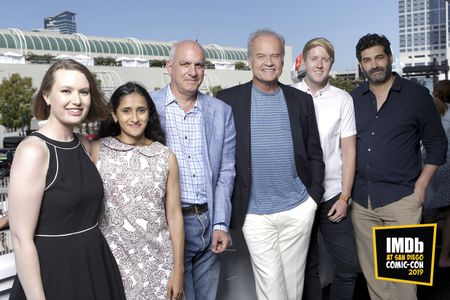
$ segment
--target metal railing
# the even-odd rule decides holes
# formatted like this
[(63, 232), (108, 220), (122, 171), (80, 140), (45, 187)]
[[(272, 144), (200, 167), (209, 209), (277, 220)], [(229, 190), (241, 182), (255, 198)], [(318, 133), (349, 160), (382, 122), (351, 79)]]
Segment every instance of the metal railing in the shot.
[(12, 240), (7, 220), (8, 206), (8, 193), (9, 177), (0, 177), (0, 300), (8, 299), (11, 289), (15, 275), (15, 267), (13, 249), (12, 244)]
[(8, 193), (9, 177), (1, 177), (0, 180), (0, 255), (11, 253), (13, 250), (11, 237), (10, 233), (8, 229), (7, 219), (8, 205)]

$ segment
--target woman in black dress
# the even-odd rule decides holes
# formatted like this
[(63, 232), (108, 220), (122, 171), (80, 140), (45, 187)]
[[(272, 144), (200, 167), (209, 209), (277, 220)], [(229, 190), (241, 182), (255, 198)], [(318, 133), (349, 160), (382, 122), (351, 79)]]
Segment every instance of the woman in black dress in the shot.
[(97, 219), (103, 195), (103, 185), (100, 177), (88, 154), (90, 150), (87, 140), (73, 133), (74, 128), (85, 119), (93, 121), (103, 118), (108, 114), (103, 97), (99, 91), (92, 75), (86, 67), (74, 60), (60, 60), (53, 64), (44, 76), (40, 89), (36, 97), (34, 112), (36, 119), (47, 120), (44, 126), (21, 143), (17, 149), (11, 170), (9, 193), (9, 211), (10, 225), (15, 253), (17, 276), (9, 299), (45, 299), (49, 300), (70, 299), (125, 299), (121, 277), (114, 259), (106, 242), (97, 225)]

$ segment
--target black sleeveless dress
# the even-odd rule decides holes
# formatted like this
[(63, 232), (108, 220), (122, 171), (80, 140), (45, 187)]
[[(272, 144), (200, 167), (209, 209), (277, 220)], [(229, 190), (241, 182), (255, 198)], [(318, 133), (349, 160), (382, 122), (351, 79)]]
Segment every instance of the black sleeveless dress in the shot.
[[(47, 300), (55, 300), (126, 299), (119, 271), (117, 265), (105, 239), (97, 225), (97, 221), (103, 197), (103, 185), (99, 174), (76, 135), (73, 141), (63, 142), (52, 140), (36, 131), (33, 135), (43, 140), (46, 144), (50, 154), (50, 158), (46, 181), (46, 187), (43, 197), (34, 241), (37, 249), (39, 260), (44, 291)], [(27, 299), (26, 298), (17, 275), (9, 299)]]

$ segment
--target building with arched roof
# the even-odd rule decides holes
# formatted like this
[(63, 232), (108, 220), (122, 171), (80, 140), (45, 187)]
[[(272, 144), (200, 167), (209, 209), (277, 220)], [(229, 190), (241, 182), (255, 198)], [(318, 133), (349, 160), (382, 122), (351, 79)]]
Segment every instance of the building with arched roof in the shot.
[[(18, 29), (11, 29), (7, 30), (0, 30), (0, 53), (4, 50), (10, 51), (15, 50), (21, 54), (26, 55), (31, 53), (39, 55), (46, 54), (59, 54), (64, 53), (76, 55), (81, 54), (92, 57), (103, 57), (107, 56), (115, 58), (123, 56), (136, 56), (149, 59), (161, 59), (168, 58), (170, 49), (174, 42), (161, 42), (140, 40), (133, 38), (88, 37), (80, 33), (70, 34), (61, 34), (54, 32), (39, 31), (37, 32), (24, 32)], [(224, 47), (214, 44), (210, 45), (204, 45), (206, 60), (214, 61), (243, 62), (247, 61), (247, 49), (239, 48)]]
[[(9, 29), (0, 29), (0, 53), (12, 52), (22, 55), (26, 58), (33, 55), (55, 57), (63, 55), (90, 57), (94, 59), (101, 58), (123, 59), (123, 57), (148, 60), (168, 60), (171, 46), (176, 42), (171, 42), (140, 40), (132, 37), (122, 38), (87, 36), (81, 33), (63, 34), (51, 31), (26, 32), (19, 29), (13, 28)], [(205, 48), (205, 59), (215, 65), (215, 69), (207, 69), (205, 73), (205, 79), (201, 88), (202, 92), (209, 92), (211, 87), (219, 85), (224, 88), (248, 81), (252, 76), (250, 70), (234, 70), (235, 63), (239, 62), (247, 64), (247, 48), (241, 48), (221, 46), (216, 44), (201, 45)], [(169, 82), (170, 78), (165, 68), (157, 67), (137, 68), (114, 66), (95, 66), (88, 66), (98, 76), (102, 83), (102, 88), (107, 94), (115, 89), (118, 85), (131, 80), (140, 82), (150, 90), (160, 88)], [(27, 60), (25, 65), (0, 63), (0, 78), (8, 77), (8, 74), (19, 73), (24, 76), (32, 77), (34, 86), (39, 86), (48, 64), (33, 63)], [(290, 77), (291, 47), (286, 47), (285, 62), (285, 68), (280, 81), (291, 84)]]

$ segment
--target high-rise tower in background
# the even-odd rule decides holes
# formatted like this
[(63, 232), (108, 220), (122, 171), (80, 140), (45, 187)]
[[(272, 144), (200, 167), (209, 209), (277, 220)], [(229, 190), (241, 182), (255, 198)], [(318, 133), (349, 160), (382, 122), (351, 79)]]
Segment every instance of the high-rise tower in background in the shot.
[(450, 57), (448, 50), (448, 35), (449, 31), (448, 4), (447, 0), (398, 0), (399, 16), (399, 28), (400, 60), (405, 66), (417, 66), (430, 65), (435, 57), (439, 64)]
[(65, 11), (53, 17), (48, 17), (44, 18), (44, 26), (45, 30), (57, 30), (61, 33), (66, 34), (72, 34), (77, 32), (77, 29), (75, 17), (76, 13), (74, 13), (69, 11)]

